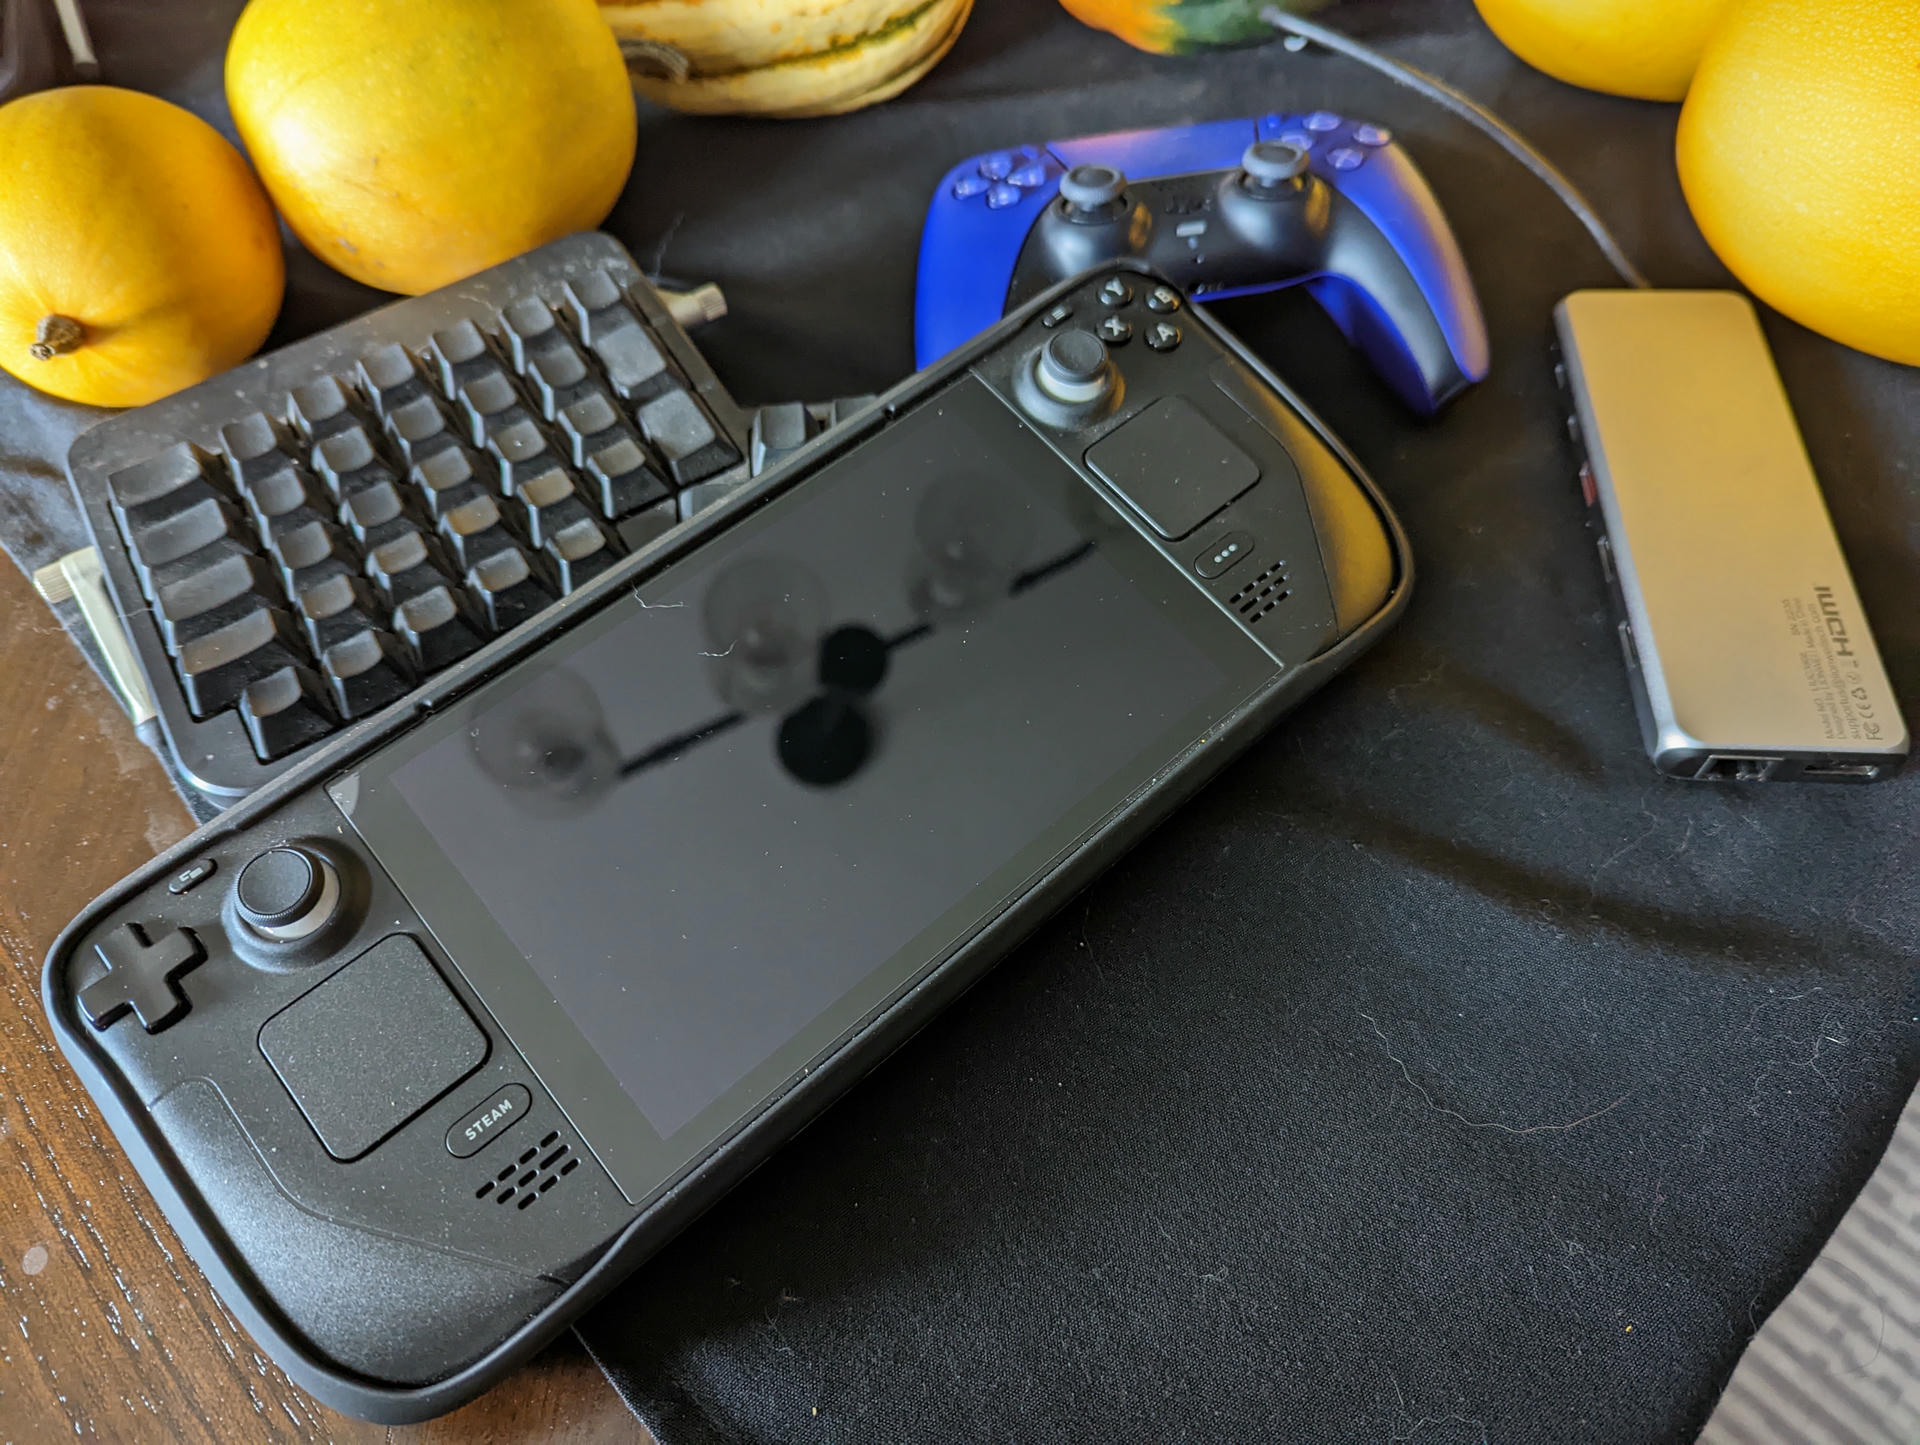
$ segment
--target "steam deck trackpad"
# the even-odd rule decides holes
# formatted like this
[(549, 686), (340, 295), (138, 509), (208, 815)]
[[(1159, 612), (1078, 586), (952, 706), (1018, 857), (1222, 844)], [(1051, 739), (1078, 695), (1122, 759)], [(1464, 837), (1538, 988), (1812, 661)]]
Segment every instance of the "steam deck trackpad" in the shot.
[(397, 933), (386, 938), (269, 1020), (259, 1035), (260, 1048), (331, 1155), (346, 1161), (364, 1154), (478, 1067), (489, 1052), (486, 1038), (415, 940)]
[(1260, 467), (1185, 398), (1173, 397), (1159, 401), (1100, 440), (1085, 454), (1088, 467), (1115, 488), (1166, 539), (1182, 538), (1260, 480)]

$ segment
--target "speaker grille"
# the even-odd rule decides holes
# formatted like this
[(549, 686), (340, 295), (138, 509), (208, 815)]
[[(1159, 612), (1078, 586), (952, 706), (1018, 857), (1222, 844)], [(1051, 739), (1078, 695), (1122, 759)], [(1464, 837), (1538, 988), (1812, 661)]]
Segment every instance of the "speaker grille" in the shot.
[(568, 1143), (561, 1141), (558, 1131), (554, 1131), (485, 1180), (475, 1191), (475, 1198), (522, 1210), (529, 1208), (579, 1166), (580, 1159), (572, 1154)]
[(1257, 623), (1290, 595), (1284, 563), (1274, 563), (1267, 568), (1233, 595), (1229, 602), (1249, 624)]

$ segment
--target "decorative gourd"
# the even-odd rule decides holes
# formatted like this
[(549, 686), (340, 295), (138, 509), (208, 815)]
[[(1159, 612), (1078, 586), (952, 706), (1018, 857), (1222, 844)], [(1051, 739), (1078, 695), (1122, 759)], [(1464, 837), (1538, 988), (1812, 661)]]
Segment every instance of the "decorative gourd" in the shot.
[(266, 196), (241, 155), (205, 121), (156, 97), (113, 87), (83, 86), (39, 92), (0, 107), (0, 368), (51, 395), (100, 406), (139, 406), (190, 386), (249, 357), (264, 340), (281, 305), (285, 270), (278, 226)]
[(605, 3), (601, 8), (626, 54), (635, 90), (654, 103), (692, 113), (740, 113), (792, 117), (843, 113), (891, 98), (915, 82), (948, 52), (967, 20), (973, 0), (643, 0), (639, 3)]
[[(1139, 49), (1160, 54), (1183, 54), (1212, 49), (1252, 45), (1278, 38), (1279, 32), (1259, 15), (1276, 0), (1061, 0), (1066, 9), (1085, 24), (1111, 33)], [(1282, 0), (1277, 8), (1305, 15), (1323, 7), (1329, 0)]]

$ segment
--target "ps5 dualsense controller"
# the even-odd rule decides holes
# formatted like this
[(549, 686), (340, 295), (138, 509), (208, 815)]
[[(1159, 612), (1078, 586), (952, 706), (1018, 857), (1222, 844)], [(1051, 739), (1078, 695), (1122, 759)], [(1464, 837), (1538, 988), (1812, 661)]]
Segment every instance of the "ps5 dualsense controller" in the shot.
[(1324, 111), (1092, 136), (973, 156), (944, 176), (930, 206), (920, 249), (915, 318), (917, 363), (926, 366), (1050, 285), (1114, 257), (1137, 256), (1184, 287), (1197, 302), (1303, 284), (1394, 390), (1421, 414), (1432, 414), (1488, 372), (1489, 350), (1485, 323), (1458, 243), (1424, 178), (1386, 130)]

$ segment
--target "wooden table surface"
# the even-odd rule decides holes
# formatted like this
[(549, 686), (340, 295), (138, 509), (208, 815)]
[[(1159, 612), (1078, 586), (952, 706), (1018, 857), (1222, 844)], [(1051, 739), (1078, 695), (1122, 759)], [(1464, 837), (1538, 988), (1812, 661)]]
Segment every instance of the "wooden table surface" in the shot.
[(0, 556), (0, 1048), (0, 1441), (18, 1445), (60, 1439), (203, 1441), (649, 1441), (571, 1334), (483, 1399), (428, 1426), (388, 1428), (352, 1421), (316, 1403), (269, 1363), (219, 1302), (181, 1246), (59, 1053), (41, 1012), (38, 988), (41, 961), (60, 928), (96, 893), (190, 831), (190, 818), (155, 759), (139, 741), (114, 700), (19, 571)]

